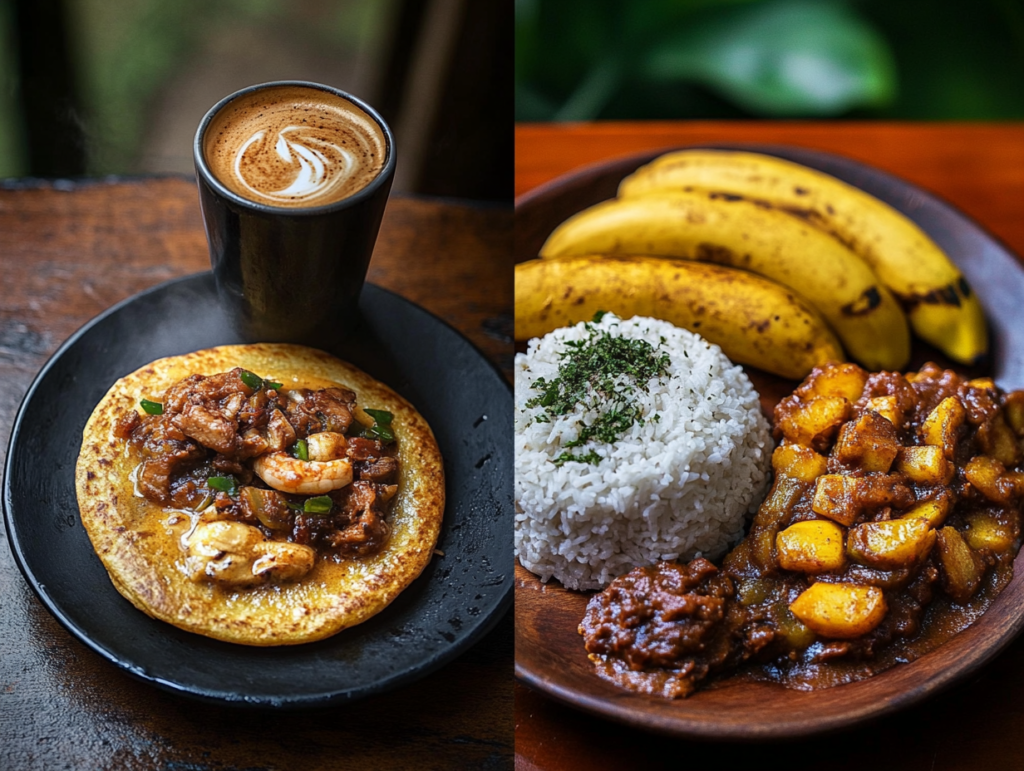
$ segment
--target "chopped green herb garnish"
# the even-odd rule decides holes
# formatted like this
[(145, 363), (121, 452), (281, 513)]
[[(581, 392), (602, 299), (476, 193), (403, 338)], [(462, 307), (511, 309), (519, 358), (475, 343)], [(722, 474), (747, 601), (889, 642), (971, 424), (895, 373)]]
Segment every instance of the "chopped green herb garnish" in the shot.
[(145, 412), (150, 415), (163, 415), (163, 404), (146, 399), (140, 399), (140, 405)]
[(249, 371), (243, 370), (240, 374), (240, 378), (245, 385), (252, 389), (259, 390), (263, 384), (263, 379)]
[(381, 425), (391, 425), (393, 418), (393, 414), (388, 411), (372, 409), (365, 409), (364, 411), (375, 420), (375, 422)]
[(333, 502), (331, 498), (325, 494), (321, 496), (313, 497), (305, 500), (303, 507), (303, 511), (307, 513), (324, 514), (330, 512), (333, 506)]
[[(565, 449), (582, 447), (592, 441), (607, 443), (614, 442), (633, 425), (644, 421), (641, 411), (630, 396), (637, 391), (647, 391), (651, 380), (668, 374), (670, 356), (646, 341), (616, 337), (587, 323), (589, 337), (583, 340), (566, 342), (556, 377), (551, 380), (539, 378), (530, 385), (540, 393), (526, 403), (526, 407), (542, 407), (543, 411), (534, 419), (540, 422), (550, 422), (551, 418), (569, 414), (581, 405), (585, 411), (596, 411), (599, 415), (591, 424), (583, 426), (576, 439), (564, 444)], [(571, 460), (595, 465), (601, 458), (594, 450), (578, 455), (566, 452), (552, 460), (557, 467)]]
[(556, 467), (561, 467), (565, 462), (572, 461), (580, 462), (595, 465), (603, 458), (592, 450), (582, 455), (574, 455), (569, 452), (563, 453), (552, 461)]
[(207, 484), (210, 488), (227, 494), (232, 498), (236, 497), (238, 492), (237, 483), (233, 476), (213, 476), (208, 478)]
[(306, 439), (299, 439), (292, 448), (292, 455), (296, 458), (303, 461), (309, 461), (308, 446)]
[(599, 323), (608, 312), (604, 310), (598, 310), (594, 315), (593, 319), (593, 323)]
[(282, 388), (282, 383), (266, 380), (255, 374), (244, 369), (239, 376), (245, 385), (255, 390), (263, 388), (276, 390)]
[(393, 420), (393, 414), (387, 411), (371, 409), (365, 409), (366, 414), (374, 419), (374, 427), (366, 428), (361, 432), (363, 437), (374, 439), (378, 439), (386, 444), (395, 441), (395, 436), (393, 431), (390, 427)]

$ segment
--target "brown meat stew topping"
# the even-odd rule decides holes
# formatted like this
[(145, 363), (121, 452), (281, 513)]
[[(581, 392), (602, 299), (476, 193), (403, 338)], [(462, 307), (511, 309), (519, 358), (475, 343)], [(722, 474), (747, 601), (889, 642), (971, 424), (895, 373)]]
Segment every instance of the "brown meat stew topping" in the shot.
[[(235, 521), (255, 527), (268, 539), (283, 540), (339, 555), (362, 556), (379, 553), (389, 533), (386, 518), (388, 503), (397, 492), (398, 464), (388, 414), (371, 411), (385, 426), (367, 426), (354, 419), (356, 393), (339, 387), (316, 390), (284, 389), (239, 368), (212, 376), (190, 375), (167, 390), (162, 403), (144, 402), (147, 415), (133, 410), (122, 416), (114, 431), (140, 458), (135, 487), (145, 498), (161, 506), (203, 512), (203, 521)], [(327, 480), (322, 489), (308, 490), (301, 487), (303, 479), (284, 478), (281, 472), (317, 468), (317, 475), (331, 476), (335, 467), (350, 468), (350, 479)]]
[(969, 380), (929, 363), (916, 374), (868, 373), (853, 364), (832, 364), (815, 370), (775, 411), (774, 482), (745, 539), (725, 558), (721, 570), (702, 558), (685, 565), (670, 562), (634, 569), (591, 598), (579, 631), (600, 675), (626, 688), (672, 698), (688, 695), (713, 673), (742, 671), (742, 675), (807, 689), (853, 681), (922, 655), (972, 623), (1012, 578), (1012, 564), (1021, 542), (1021, 502), (1024, 497), (1024, 391), (1002, 394), (988, 378)]

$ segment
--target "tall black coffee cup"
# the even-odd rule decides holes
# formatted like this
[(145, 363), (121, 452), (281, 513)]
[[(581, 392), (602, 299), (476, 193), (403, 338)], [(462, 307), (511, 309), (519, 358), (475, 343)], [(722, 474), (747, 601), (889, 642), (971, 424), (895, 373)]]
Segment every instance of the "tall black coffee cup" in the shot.
[[(222, 302), (242, 335), (253, 341), (297, 342), (328, 349), (354, 325), (358, 302), (396, 168), (393, 134), (378, 114), (365, 103), (335, 88), (311, 83), (288, 81), (253, 86), (226, 97), (208, 112), (198, 128), (194, 144), (194, 157), (201, 205), (216, 283)], [(211, 144), (210, 128), (224, 122), (225, 110), (239, 111), (241, 104), (256, 115), (261, 104), (273, 105), (275, 99), (309, 96), (310, 110), (295, 109), (295, 120), (277, 137), (261, 136), (260, 141), (276, 143), (280, 156), (270, 159), (286, 177), (293, 165), (301, 178), (287, 190), (274, 192), (270, 198), (248, 192), (243, 166), (240, 185), (218, 177), (207, 153)], [(383, 156), (372, 179), (354, 191), (314, 198), (307, 205), (301, 195), (290, 199), (286, 194), (301, 182), (315, 187), (318, 172), (327, 179), (334, 150), (344, 153), (353, 139), (327, 142), (315, 130), (324, 128), (315, 108), (319, 96), (334, 105), (351, 105), (355, 114), (383, 138)], [(239, 151), (239, 163), (252, 160)], [(253, 174), (263, 173), (257, 165)]]

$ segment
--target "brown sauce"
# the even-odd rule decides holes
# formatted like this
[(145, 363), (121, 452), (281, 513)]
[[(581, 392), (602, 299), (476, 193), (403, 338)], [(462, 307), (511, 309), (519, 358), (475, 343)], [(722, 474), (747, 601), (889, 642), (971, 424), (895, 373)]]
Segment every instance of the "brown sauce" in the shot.
[(929, 364), (916, 374), (867, 373), (850, 363), (817, 368), (775, 411), (774, 482), (747, 535), (718, 568), (701, 558), (685, 566), (670, 562), (634, 569), (591, 598), (579, 631), (599, 675), (629, 690), (672, 698), (686, 696), (713, 679), (736, 675), (804, 690), (828, 687), (861, 679), (922, 656), (974, 622), (1012, 578), (1012, 564), (1021, 542), (1021, 505), (1024, 490), (1024, 391), (1004, 395), (988, 379), (970, 381)]

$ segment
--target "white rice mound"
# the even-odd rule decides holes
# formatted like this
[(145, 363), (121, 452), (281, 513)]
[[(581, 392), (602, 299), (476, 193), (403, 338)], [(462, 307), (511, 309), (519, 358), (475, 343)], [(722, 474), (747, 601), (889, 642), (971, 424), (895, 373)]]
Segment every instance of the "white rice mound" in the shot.
[(572, 460), (558, 467), (551, 461), (565, 451), (561, 445), (576, 438), (581, 425), (591, 423), (600, 413), (578, 406), (572, 414), (536, 421), (545, 408), (525, 406), (539, 392), (530, 386), (539, 378), (555, 379), (566, 342), (589, 338), (585, 323), (561, 329), (530, 342), (527, 353), (515, 355), (515, 550), (521, 564), (546, 582), (553, 576), (569, 589), (598, 590), (630, 569), (664, 560), (718, 557), (742, 537), (748, 514), (756, 510), (768, 487), (772, 444), (769, 425), (760, 409), (758, 396), (741, 367), (732, 364), (719, 348), (697, 335), (661, 320), (639, 317), (624, 321), (608, 313), (592, 328), (626, 338), (643, 339), (672, 358), (667, 375), (650, 380), (648, 392), (638, 390), (630, 397), (640, 405), (644, 424), (636, 423), (614, 443), (591, 442), (571, 452), (579, 454), (593, 450), (603, 459), (596, 465)]

